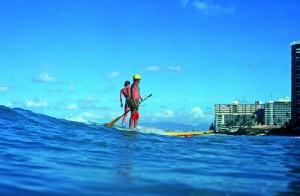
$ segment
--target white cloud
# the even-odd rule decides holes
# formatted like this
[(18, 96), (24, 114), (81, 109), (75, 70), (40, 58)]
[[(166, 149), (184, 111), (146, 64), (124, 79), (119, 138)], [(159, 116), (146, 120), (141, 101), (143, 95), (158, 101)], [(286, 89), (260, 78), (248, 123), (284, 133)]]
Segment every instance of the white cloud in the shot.
[(73, 92), (77, 91), (77, 88), (73, 85), (69, 85), (68, 90), (69, 92)]
[(183, 7), (186, 7), (188, 5), (189, 1), (190, 0), (181, 0), (180, 2)]
[(179, 66), (168, 66), (164, 67), (154, 66), (148, 66), (150, 67), (146, 67), (142, 70), (149, 72), (157, 72), (166, 70), (169, 71), (179, 72), (181, 71), (181, 67)]
[(80, 122), (87, 123), (89, 121), (87, 120), (81, 116), (76, 116), (74, 117), (68, 117), (65, 119), (71, 121)]
[(235, 12), (235, 11), (234, 7), (223, 7), (219, 5), (216, 5), (202, 1), (196, 0), (195, 2), (194, 0), (193, 6), (198, 10), (205, 15), (222, 14), (234, 14)]
[(156, 66), (151, 66), (144, 68), (145, 71), (154, 72), (159, 71), (162, 69), (160, 67)]
[(9, 102), (5, 105), (8, 107), (14, 107), (13, 103)]
[(83, 112), (82, 116), (83, 114), (83, 116), (88, 118), (92, 117), (96, 117), (95, 116), (93, 113), (89, 112)]
[(91, 112), (83, 112), (83, 113), (75, 115), (76, 116), (71, 116), (64, 118), (67, 120), (79, 122), (85, 122), (83, 123), (91, 122), (95, 122), (100, 120), (98, 119), (103, 119), (103, 117), (99, 114), (95, 114)]
[(179, 72), (181, 71), (181, 67), (179, 66), (167, 66), (166, 69), (170, 71)]
[(204, 118), (205, 116), (202, 109), (199, 107), (194, 107), (191, 111), (191, 112), (195, 118)]
[(27, 99), (25, 103), (25, 106), (31, 108), (43, 108), (48, 107), (48, 105), (47, 101), (41, 98), (42, 99)]
[(151, 118), (159, 120), (169, 120), (175, 117), (176, 114), (175, 113), (173, 110), (167, 110), (163, 112), (158, 112), (153, 115), (151, 115)]
[(74, 104), (68, 104), (66, 107), (67, 110), (78, 110), (78, 108), (79, 110), (78, 105)]
[(195, 1), (194, 3), (194, 7), (202, 11), (208, 10), (209, 9), (209, 5), (207, 3), (199, 1)]
[(62, 91), (61, 89), (55, 89), (50, 88), (46, 89), (48, 91), (46, 92), (53, 93), (58, 93)]
[(200, 107), (196, 106), (186, 111), (181, 109), (176, 111), (172, 110), (167, 110), (160, 112), (159, 112), (152, 114), (143, 114), (144, 118), (148, 119), (148, 121), (153, 122), (174, 122), (188, 124), (196, 125), (202, 122), (209, 124), (214, 121), (214, 115), (212, 114), (205, 114), (205, 113)]
[(76, 104), (71, 104), (73, 103), (69, 104), (63, 104), (62, 102), (58, 102), (54, 108), (57, 110), (66, 110), (73, 111), (81, 109), (81, 107), (80, 107)]
[(0, 83), (0, 93), (5, 93), (9, 91), (10, 91), (10, 87), (6, 85), (1, 85)]
[(56, 81), (56, 79), (55, 78), (48, 75), (48, 73), (43, 73), (39, 74), (40, 75), (34, 77), (32, 80), (33, 82), (48, 83), (55, 83)]
[(165, 115), (169, 117), (170, 117), (174, 116), (174, 112), (171, 110), (167, 110), (166, 112), (165, 110)]
[(108, 74), (108, 77), (111, 78), (115, 78), (120, 76), (122, 74), (120, 72), (116, 71), (117, 72), (112, 72)]

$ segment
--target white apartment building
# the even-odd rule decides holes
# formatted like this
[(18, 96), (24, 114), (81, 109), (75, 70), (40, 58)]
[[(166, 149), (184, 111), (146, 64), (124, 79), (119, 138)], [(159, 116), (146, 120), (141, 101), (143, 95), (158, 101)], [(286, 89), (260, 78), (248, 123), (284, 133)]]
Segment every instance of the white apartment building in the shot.
[(270, 101), (270, 102), (265, 104), (265, 121), (265, 125), (275, 125), (282, 126), (286, 123), (284, 122), (289, 122), (291, 119), (291, 102), (288, 97), (284, 97), (286, 98), (282, 98), (277, 101), (274, 102)]
[(230, 104), (219, 104), (215, 105), (215, 127), (216, 131), (233, 130), (237, 130), (240, 126), (255, 125), (271, 125), (284, 126), (286, 122), (290, 122), (291, 118), (291, 102), (288, 97), (284, 97), (275, 102), (271, 101), (268, 103), (264, 104), (260, 101), (256, 101), (255, 104), (238, 104), (237, 100)]
[(241, 125), (252, 124), (263, 124), (264, 108), (264, 104), (260, 101), (256, 101), (255, 104), (240, 104), (239, 105), (237, 101), (234, 101), (233, 104), (219, 104), (215, 105), (215, 125), (216, 131), (221, 131), (229, 129), (233, 129), (231, 130), (238, 129)]

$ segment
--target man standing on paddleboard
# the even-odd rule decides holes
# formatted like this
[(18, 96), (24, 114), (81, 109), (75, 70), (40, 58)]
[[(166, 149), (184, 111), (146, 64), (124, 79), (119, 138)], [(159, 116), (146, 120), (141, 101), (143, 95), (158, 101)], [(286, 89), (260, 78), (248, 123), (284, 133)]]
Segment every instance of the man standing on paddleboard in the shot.
[(130, 119), (129, 128), (132, 128), (133, 123), (134, 124), (134, 128), (138, 128), (137, 127), (139, 116), (138, 110), (139, 106), (140, 100), (142, 101), (143, 100), (141, 96), (140, 95), (139, 86), (138, 86), (140, 82), (141, 78), (142, 77), (138, 74), (134, 74), (133, 79), (133, 83), (131, 86), (131, 95), (129, 103), (129, 106), (131, 111), (131, 115)]
[(128, 111), (127, 113), (128, 110), (129, 112), (129, 108), (128, 101), (129, 101), (131, 92), (130, 91), (130, 83), (129, 81), (125, 81), (124, 86), (124, 87), (125, 88), (121, 89), (120, 94), (120, 103), (121, 107), (123, 107), (122, 98), (123, 95), (125, 98), (125, 104), (124, 109), (125, 115), (123, 116), (122, 123), (123, 124), (125, 123), (127, 116)]

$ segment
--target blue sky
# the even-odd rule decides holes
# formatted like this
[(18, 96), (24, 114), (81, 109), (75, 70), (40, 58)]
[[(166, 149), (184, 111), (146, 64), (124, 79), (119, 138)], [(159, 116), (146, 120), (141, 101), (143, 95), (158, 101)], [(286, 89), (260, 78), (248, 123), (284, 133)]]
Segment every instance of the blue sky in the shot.
[(214, 122), (214, 104), (231, 103), (236, 99), (241, 103), (254, 103), (257, 99), (266, 102), (290, 95), (290, 69), (290, 43), (300, 39), (299, 10), (299, 2), (295, 0), (242, 1), (238, 0), (90, 0), (0, 0), (0, 7), (0, 91), (0, 104), (11, 107), (18, 107), (60, 118), (101, 123), (109, 122), (123, 113), (119, 103), (119, 92), (126, 80), (132, 81), (133, 74), (137, 73), (142, 76), (140, 87), (143, 98), (152, 93), (153, 97), (144, 102), (140, 109), (141, 117), (139, 122), (156, 122), (167, 121), (194, 124)]

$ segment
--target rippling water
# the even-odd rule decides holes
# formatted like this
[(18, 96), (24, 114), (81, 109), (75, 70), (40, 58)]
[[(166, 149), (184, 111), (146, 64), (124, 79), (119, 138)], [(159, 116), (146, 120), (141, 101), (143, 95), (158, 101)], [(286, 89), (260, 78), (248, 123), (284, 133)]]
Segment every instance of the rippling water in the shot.
[(296, 137), (254, 136), (236, 136), (208, 135), (189, 138), (179, 137), (173, 137), (162, 135), (163, 130), (159, 130), (151, 128), (141, 128), (136, 131), (121, 130), (119, 127), (109, 128), (100, 125), (76, 123), (44, 116), (20, 109), (12, 109), (0, 106), (0, 129), (1, 133), (0, 146), (0, 195), (7, 195), (98, 195), (300, 195), (300, 138)]

